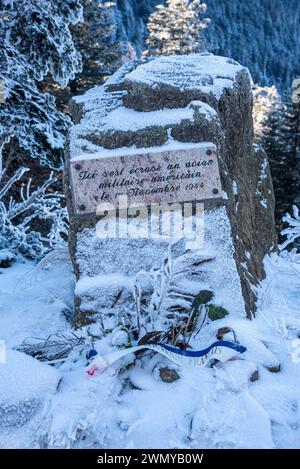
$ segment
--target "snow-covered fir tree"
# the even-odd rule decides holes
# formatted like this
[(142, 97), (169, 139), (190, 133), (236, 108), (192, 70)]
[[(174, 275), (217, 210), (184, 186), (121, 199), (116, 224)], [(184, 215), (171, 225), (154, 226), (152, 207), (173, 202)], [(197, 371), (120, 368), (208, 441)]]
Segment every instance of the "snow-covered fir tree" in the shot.
[(61, 85), (66, 85), (69, 79), (74, 77), (80, 66), (80, 57), (74, 47), (69, 29), (69, 25), (79, 20), (81, 15), (81, 8), (78, 0), (38, 0), (0, 0), (0, 33), (2, 46), (0, 50), (0, 78), (4, 81), (6, 100), (0, 107), (0, 131), (2, 143), (9, 141), (12, 136), (16, 138), (20, 146), (28, 150), (30, 156), (38, 158), (43, 163), (56, 168), (61, 164), (61, 153), (63, 146), (63, 138), (69, 124), (69, 119), (57, 112), (54, 99), (49, 94), (43, 94), (39, 91), (38, 84), (46, 75), (51, 74), (53, 79)]
[(300, 78), (293, 81), (292, 93), (291, 114), (291, 126), (293, 130), (293, 138), (292, 153), (292, 157), (297, 160), (297, 166), (300, 171)]
[(282, 237), (286, 237), (285, 241), (281, 244), (280, 249), (282, 250), (286, 248), (287, 246), (291, 246), (299, 250), (300, 246), (300, 212), (298, 206), (293, 206), (292, 216), (289, 213), (284, 216), (283, 221), (287, 226), (281, 233)]
[[(261, 132), (260, 139), (269, 159), (274, 186), (276, 201), (276, 217), (278, 225), (282, 227), (282, 219), (285, 214), (291, 211), (293, 204), (299, 204), (300, 183), (299, 160), (299, 111), (298, 107), (289, 101), (285, 103), (272, 87), (273, 92), (269, 94), (270, 104), (264, 119), (261, 120)], [(256, 104), (255, 108), (260, 107)]]
[(78, 93), (86, 90), (100, 83), (106, 77), (114, 72), (125, 62), (135, 56), (135, 50), (128, 40), (121, 17), (120, 13), (115, 2), (104, 0), (81, 0), (84, 20), (72, 28), (74, 40), (77, 50), (81, 52), (83, 60), (83, 66), (82, 73), (78, 75), (72, 85), (72, 91)]
[(199, 0), (167, 0), (166, 6), (158, 5), (155, 11), (149, 16), (148, 25), (149, 35), (147, 41), (147, 55), (154, 55), (190, 54), (206, 50), (206, 43), (203, 32), (209, 22), (209, 18), (203, 18), (203, 15), (206, 11), (206, 5)]
[[(30, 180), (22, 185), (27, 188), (20, 192), (20, 178), (26, 173), (26, 168), (18, 168), (18, 158), (20, 153), (37, 159), (42, 164), (54, 169), (62, 168), (62, 155), (65, 135), (71, 122), (68, 117), (57, 111), (54, 98), (49, 94), (40, 92), (39, 84), (47, 75), (64, 87), (80, 68), (80, 57), (74, 46), (70, 32), (69, 26), (76, 23), (81, 17), (82, 9), (78, 0), (0, 0), (0, 79), (3, 84), (5, 97), (0, 104), (0, 177), (1, 190), (0, 213), (1, 247), (13, 246), (14, 250), (20, 249), (25, 255), (27, 249), (32, 258), (43, 253), (43, 237), (32, 229), (33, 218), (48, 219), (50, 231), (61, 217), (59, 201), (60, 196), (49, 198), (45, 191), (52, 184), (52, 180), (32, 189)], [(17, 199), (13, 200), (11, 190), (17, 185), (17, 189), (13, 194)], [(17, 206), (18, 216), (12, 215)], [(64, 223), (55, 226), (65, 229)], [(31, 245), (36, 245), (37, 249), (33, 250)], [(50, 200), (54, 203), (51, 207)]]
[(270, 87), (266, 86), (259, 86), (257, 85), (253, 87), (253, 114), (254, 130), (255, 136), (258, 140), (262, 137), (267, 119), (275, 108), (276, 110), (280, 104), (281, 100), (280, 95), (276, 86), (274, 85)]

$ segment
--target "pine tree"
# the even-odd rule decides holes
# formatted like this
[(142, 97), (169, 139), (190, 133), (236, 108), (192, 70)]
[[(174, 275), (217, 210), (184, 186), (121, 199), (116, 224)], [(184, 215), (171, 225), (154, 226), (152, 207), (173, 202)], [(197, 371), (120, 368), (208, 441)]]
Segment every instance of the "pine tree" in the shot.
[(292, 87), (292, 107), (293, 111), (292, 116), (292, 125), (294, 129), (294, 138), (292, 152), (293, 156), (297, 161), (297, 165), (300, 173), (300, 78), (297, 79), (293, 80)]
[(147, 55), (160, 55), (187, 54), (201, 52), (206, 49), (206, 42), (204, 38), (203, 32), (209, 21), (208, 19), (202, 19), (202, 15), (206, 12), (206, 5), (199, 0), (167, 0), (166, 6), (161, 5), (157, 6), (155, 11), (149, 17), (148, 24), (149, 36), (147, 40)]
[(272, 112), (277, 109), (281, 102), (281, 98), (279, 93), (275, 85), (269, 87), (265, 86), (261, 86), (255, 85), (253, 88), (253, 111), (254, 131), (256, 139), (261, 139), (261, 138), (266, 126), (266, 121)]
[(81, 53), (83, 60), (83, 66), (82, 73), (76, 76), (76, 80), (72, 84), (72, 93), (81, 93), (94, 86), (101, 84), (101, 81), (113, 73), (125, 62), (135, 56), (135, 52), (133, 47), (128, 40), (124, 27), (120, 13), (115, 2), (104, 0), (80, 0), (83, 7), (83, 13), (84, 21), (72, 28), (74, 41), (77, 49)]
[(80, 56), (75, 50), (69, 29), (69, 25), (78, 21), (81, 16), (81, 8), (79, 0), (0, 0), (0, 80), (3, 80), (6, 98), (4, 103), (0, 105), (0, 148), (13, 137), (17, 139), (19, 145), (27, 151), (33, 157), (37, 158), (43, 163), (55, 168), (59, 167), (62, 163), (62, 153), (65, 134), (68, 128), (70, 121), (67, 117), (57, 111), (54, 98), (48, 94), (41, 93), (38, 84), (46, 75), (51, 75), (55, 81), (64, 86), (80, 68)]
[(269, 111), (263, 124), (263, 129), (261, 138), (261, 142), (267, 154), (270, 164), (274, 187), (276, 202), (276, 218), (279, 229), (282, 229), (282, 219), (285, 214), (291, 212), (292, 206), (298, 203), (300, 190), (300, 175), (297, 156), (299, 153), (298, 141), (299, 133), (299, 109), (290, 102), (285, 103), (279, 98), (273, 103), (273, 107)]

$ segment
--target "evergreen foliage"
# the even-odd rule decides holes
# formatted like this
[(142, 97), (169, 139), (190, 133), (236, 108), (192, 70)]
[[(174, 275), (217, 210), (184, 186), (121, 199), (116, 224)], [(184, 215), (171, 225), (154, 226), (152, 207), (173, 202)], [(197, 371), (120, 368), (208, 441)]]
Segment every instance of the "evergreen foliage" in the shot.
[(72, 28), (74, 41), (77, 49), (82, 54), (83, 65), (82, 72), (78, 75), (72, 85), (72, 91), (76, 93), (81, 93), (92, 87), (100, 84), (104, 78), (112, 74), (124, 63), (135, 56), (135, 51), (127, 37), (120, 12), (118, 10), (116, 2), (104, 0), (80, 0), (83, 7), (83, 21)]
[(203, 31), (210, 20), (201, 18), (206, 11), (206, 5), (199, 0), (167, 0), (166, 6), (158, 5), (153, 13), (149, 16), (148, 25), (149, 35), (147, 41), (147, 55), (160, 55), (187, 54), (201, 52), (206, 49), (206, 42), (203, 35)]
[[(51, 173), (39, 187), (32, 187), (31, 178), (25, 184), (20, 182), (28, 168), (15, 164), (19, 157), (19, 150), (26, 154), (26, 159), (33, 157), (40, 163), (54, 169), (62, 168), (64, 139), (71, 122), (67, 116), (57, 111), (54, 97), (47, 93), (41, 93), (40, 82), (48, 76), (64, 87), (80, 68), (80, 57), (74, 46), (69, 27), (81, 18), (81, 6), (78, 0), (0, 0), (0, 78), (3, 94), (0, 105), (0, 247), (12, 247), (15, 252), (20, 252), (33, 258), (40, 257), (45, 251), (45, 245), (61, 239), (61, 233), (66, 234), (66, 211), (60, 205), (59, 200), (63, 197), (46, 190), (56, 182)], [(42, 220), (48, 229), (48, 238), (34, 229), (35, 219)]]
[(259, 138), (267, 154), (270, 164), (274, 187), (276, 200), (276, 219), (280, 229), (282, 226), (282, 219), (285, 214), (290, 212), (294, 204), (299, 204), (300, 200), (300, 147), (299, 143), (300, 121), (300, 106), (289, 101), (285, 103), (276, 91), (274, 87), (270, 88), (255, 90), (255, 97), (254, 116), (256, 124), (257, 137)]

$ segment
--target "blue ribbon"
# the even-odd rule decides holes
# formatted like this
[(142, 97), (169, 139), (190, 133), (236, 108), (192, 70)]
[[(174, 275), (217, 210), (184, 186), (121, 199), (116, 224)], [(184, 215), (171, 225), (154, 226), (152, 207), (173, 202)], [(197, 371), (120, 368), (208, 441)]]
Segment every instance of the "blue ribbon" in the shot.
[(157, 344), (158, 345), (159, 345), (165, 349), (176, 354), (189, 357), (201, 357), (207, 355), (213, 348), (218, 347), (225, 347), (230, 348), (240, 353), (244, 353), (247, 349), (244, 346), (227, 341), (220, 340), (216, 342), (215, 342), (205, 349), (198, 351), (181, 350), (181, 349), (173, 347), (169, 345), (161, 343)]

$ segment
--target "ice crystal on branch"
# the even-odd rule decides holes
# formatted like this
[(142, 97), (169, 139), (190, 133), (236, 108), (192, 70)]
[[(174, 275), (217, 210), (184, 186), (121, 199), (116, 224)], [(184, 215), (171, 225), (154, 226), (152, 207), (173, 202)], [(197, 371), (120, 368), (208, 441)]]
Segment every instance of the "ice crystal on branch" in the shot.
[[(193, 306), (195, 298), (199, 291), (199, 279), (202, 275), (204, 270), (203, 265), (213, 260), (213, 256), (208, 256), (196, 251), (192, 251), (186, 250), (180, 254), (176, 254), (175, 250), (178, 240), (176, 240), (169, 245), (168, 254), (164, 260), (160, 268), (154, 268), (149, 272), (142, 271), (137, 274), (135, 286), (135, 299), (137, 315), (137, 327), (140, 332), (142, 326), (145, 331), (149, 324), (154, 331), (162, 327), (167, 331), (166, 336), (173, 341), (177, 341), (175, 336), (179, 333), (186, 335), (187, 329), (192, 325), (193, 319)], [(144, 276), (150, 281), (152, 293), (150, 299), (146, 302), (141, 280)]]
[[(19, 181), (28, 170), (27, 168), (19, 168), (14, 175), (4, 186), (0, 191), (0, 248), (9, 248), (16, 252), (19, 252), (33, 259), (37, 259), (43, 256), (54, 244), (63, 242), (66, 237), (68, 232), (67, 217), (67, 210), (60, 205), (62, 196), (58, 194), (46, 191), (48, 188), (56, 182), (51, 173), (49, 177), (42, 186), (32, 191), (31, 188), (31, 179), (28, 180), (26, 185), (22, 185), (20, 193), (20, 201), (16, 201), (12, 196), (7, 199), (7, 194), (14, 184)], [(45, 237), (33, 228), (34, 223), (38, 220), (45, 222), (49, 225), (48, 235)]]
[[(51, 174), (44, 183), (39, 181), (32, 189), (30, 179), (19, 195), (17, 189), (12, 196), (11, 190), (27, 171), (22, 167), (18, 169), (20, 148), (25, 154), (22, 158), (32, 157), (53, 169), (62, 168), (64, 138), (71, 123), (70, 118), (57, 111), (54, 98), (49, 94), (41, 92), (39, 82), (48, 76), (64, 87), (80, 68), (80, 57), (74, 46), (69, 27), (81, 19), (82, 9), (79, 0), (0, 0), (0, 79), (5, 97), (0, 103), (0, 214), (1, 221), (0, 236), (0, 245), (9, 247), (33, 258), (38, 257), (44, 253), (46, 245), (51, 245), (55, 240), (60, 239), (60, 233), (66, 232), (66, 211), (60, 205), (61, 196), (46, 191), (54, 182)], [(37, 219), (46, 221), (49, 226), (47, 237), (37, 231), (44, 223), (36, 224)]]
[(299, 209), (295, 206), (293, 206), (293, 215), (288, 214), (287, 213), (283, 219), (283, 221), (289, 225), (288, 228), (284, 229), (281, 233), (282, 235), (287, 237), (286, 241), (280, 246), (280, 249), (283, 250), (288, 246), (292, 244), (293, 245), (300, 247), (300, 216)]
[(27, 150), (30, 156), (38, 158), (43, 164), (47, 164), (53, 168), (61, 165), (64, 136), (70, 123), (68, 118), (56, 110), (54, 98), (47, 94), (41, 93), (37, 83), (50, 74), (54, 80), (62, 85), (66, 85), (69, 79), (74, 78), (75, 74), (80, 68), (80, 57), (74, 47), (69, 29), (69, 25), (81, 19), (81, 7), (78, 0), (53, 1), (45, 0), (0, 0), (0, 38), (2, 46), (0, 50), (0, 78), (4, 83), (6, 99), (4, 103), (0, 104), (0, 148), (14, 136), (18, 141), (19, 146)]

